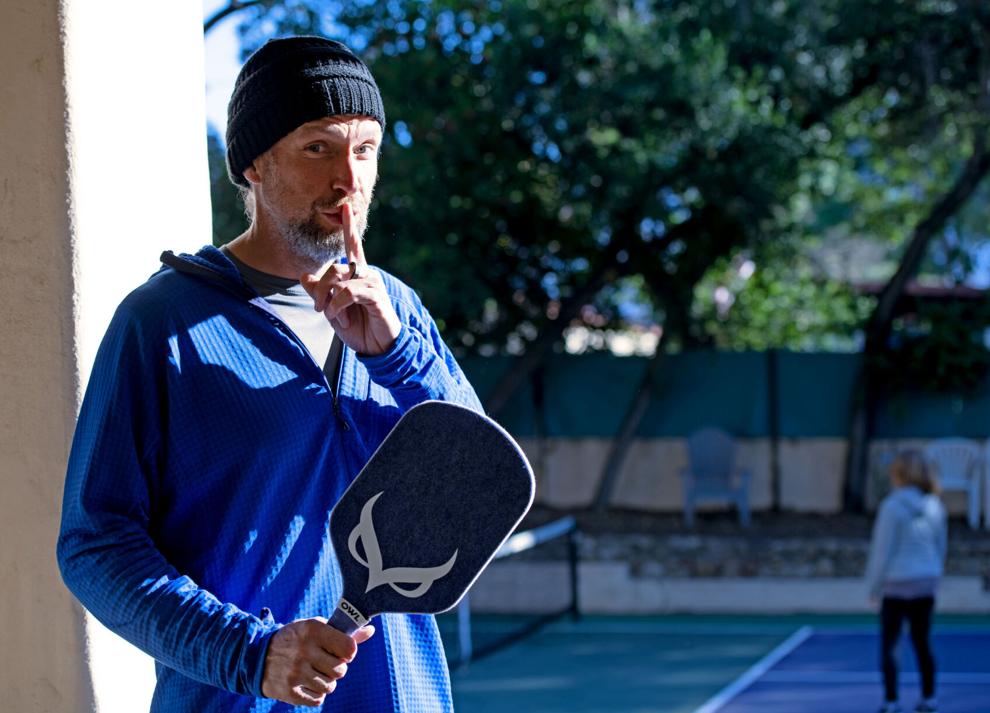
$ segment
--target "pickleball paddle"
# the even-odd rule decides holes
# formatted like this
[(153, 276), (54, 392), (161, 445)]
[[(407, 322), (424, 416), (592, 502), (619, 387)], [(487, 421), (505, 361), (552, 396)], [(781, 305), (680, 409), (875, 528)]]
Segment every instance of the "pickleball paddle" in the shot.
[(454, 608), (528, 510), (534, 497), (534, 477), (527, 459), (512, 437), (491, 419), (467, 408), (445, 402), (428, 401), (411, 408), (399, 421), (331, 511), (330, 532), (343, 579), (343, 595), (328, 624), (349, 635), (373, 618), (382, 612), (437, 613)]

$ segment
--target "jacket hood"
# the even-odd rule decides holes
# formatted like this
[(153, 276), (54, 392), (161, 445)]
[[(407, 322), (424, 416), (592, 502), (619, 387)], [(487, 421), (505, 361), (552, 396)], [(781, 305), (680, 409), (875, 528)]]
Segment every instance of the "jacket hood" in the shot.
[(258, 296), (256, 292), (245, 282), (234, 264), (223, 252), (210, 244), (202, 248), (195, 254), (181, 253), (177, 255), (170, 251), (164, 251), (159, 258), (166, 267), (211, 282), (250, 299)]
[(912, 516), (917, 516), (925, 513), (932, 507), (935, 496), (923, 493), (920, 489), (914, 486), (904, 486), (894, 490), (892, 494), (892, 500), (897, 504), (899, 508), (907, 512)]

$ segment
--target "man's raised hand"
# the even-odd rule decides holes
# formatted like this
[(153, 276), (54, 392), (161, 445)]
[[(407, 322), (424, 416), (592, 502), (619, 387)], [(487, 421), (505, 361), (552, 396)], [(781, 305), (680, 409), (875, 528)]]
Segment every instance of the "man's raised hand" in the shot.
[(323, 312), (342, 341), (360, 354), (377, 355), (384, 353), (394, 344), (400, 332), (401, 324), (387, 293), (381, 276), (368, 268), (349, 204), (342, 206), (341, 214), (348, 265), (332, 264), (320, 275), (306, 274), (301, 277), (301, 283), (313, 299), (315, 309)]

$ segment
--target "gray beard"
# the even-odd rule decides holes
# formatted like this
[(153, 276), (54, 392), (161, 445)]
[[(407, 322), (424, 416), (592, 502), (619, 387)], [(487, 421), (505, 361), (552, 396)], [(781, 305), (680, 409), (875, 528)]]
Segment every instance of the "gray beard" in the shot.
[(292, 253), (297, 256), (321, 265), (338, 260), (346, 254), (343, 230), (327, 232), (318, 224), (316, 217), (303, 221), (294, 221), (285, 226), (282, 232), (283, 237), (287, 246)]

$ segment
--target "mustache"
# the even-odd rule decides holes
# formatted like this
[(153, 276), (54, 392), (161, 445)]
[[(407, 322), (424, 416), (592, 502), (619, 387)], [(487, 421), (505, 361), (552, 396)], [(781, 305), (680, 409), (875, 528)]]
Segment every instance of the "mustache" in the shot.
[(335, 199), (325, 199), (314, 202), (313, 208), (320, 211), (335, 210), (343, 209), (341, 208), (345, 205), (349, 205), (353, 208), (356, 207), (356, 203), (353, 199), (343, 198), (339, 198)]

